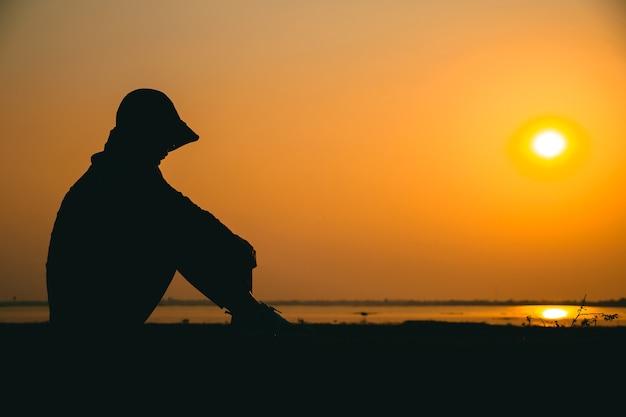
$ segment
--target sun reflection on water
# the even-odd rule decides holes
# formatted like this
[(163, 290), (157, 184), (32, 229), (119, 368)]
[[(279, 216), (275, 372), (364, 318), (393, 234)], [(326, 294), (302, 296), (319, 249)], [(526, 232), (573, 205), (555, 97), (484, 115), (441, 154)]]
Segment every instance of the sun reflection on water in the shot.
[(565, 310), (561, 308), (551, 307), (552, 308), (547, 308), (542, 312), (542, 316), (547, 319), (558, 319), (566, 317), (569, 314)]

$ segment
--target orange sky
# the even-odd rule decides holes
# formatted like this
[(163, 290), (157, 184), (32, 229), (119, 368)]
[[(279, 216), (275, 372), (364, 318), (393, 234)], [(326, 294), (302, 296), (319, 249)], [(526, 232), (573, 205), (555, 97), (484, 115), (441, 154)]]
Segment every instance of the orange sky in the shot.
[[(45, 299), (45, 263), (49, 236), (62, 196), (88, 166), (90, 155), (103, 149), (120, 100), (128, 92), (139, 87), (159, 88), (171, 97), (183, 118), (202, 138), (172, 154), (161, 165), (167, 181), (256, 246), (259, 264), (255, 274), (255, 295), (261, 299), (583, 299), (595, 300), (626, 297), (626, 139), (626, 8), (620, 0), (573, 0), (311, 1), (30, 1), (0, 2), (0, 136), (3, 140), (0, 155), (0, 299)], [(533, 162), (508, 151), (519, 130), (527, 121), (555, 115), (579, 126), (588, 145), (580, 163), (563, 175), (531, 175), (519, 166)], [(196, 299), (202, 296), (178, 275), (165, 296)]]

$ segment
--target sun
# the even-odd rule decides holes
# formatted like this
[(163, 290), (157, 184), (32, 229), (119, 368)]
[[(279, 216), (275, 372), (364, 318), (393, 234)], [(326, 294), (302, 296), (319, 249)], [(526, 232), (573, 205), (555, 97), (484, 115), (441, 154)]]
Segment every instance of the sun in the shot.
[(551, 159), (560, 155), (566, 150), (567, 142), (564, 136), (558, 131), (551, 129), (540, 132), (534, 136), (531, 145), (533, 152), (542, 158)]
[(589, 156), (589, 142), (587, 136), (581, 127), (567, 118), (556, 116), (542, 116), (528, 121), (519, 127), (507, 144), (507, 151), (509, 156), (519, 170), (524, 174), (538, 180), (550, 180), (561, 179), (571, 175), (578, 171)]

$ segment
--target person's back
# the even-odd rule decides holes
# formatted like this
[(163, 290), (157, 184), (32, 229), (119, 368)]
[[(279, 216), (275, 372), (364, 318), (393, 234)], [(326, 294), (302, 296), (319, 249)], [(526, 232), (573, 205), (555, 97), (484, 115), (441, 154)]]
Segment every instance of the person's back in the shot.
[[(155, 298), (160, 299), (177, 267), (167, 253), (171, 245), (167, 243), (173, 238), (168, 213), (175, 209), (167, 198), (167, 184), (163, 181), (156, 167), (138, 167), (115, 160), (103, 153), (92, 156), (92, 167), (70, 188), (59, 210), (51, 238), (47, 265), (50, 318), (50, 322), (123, 322), (131, 319), (142, 323), (149, 317), (145, 315), (151, 308), (141, 305), (143, 301), (152, 303)], [(127, 311), (140, 311), (144, 313), (129, 315)], [(156, 292), (148, 297), (147, 290)], [(159, 288), (156, 282), (163, 283)]]
[(169, 152), (198, 139), (198, 135), (181, 120), (169, 98), (157, 90), (141, 89), (129, 93), (122, 101), (117, 113), (116, 122), (103, 151), (92, 156), (92, 164), (84, 175), (70, 188), (61, 205), (52, 231), (46, 267), (50, 322), (61, 326), (88, 325), (128, 327), (144, 323), (158, 304), (177, 270), (204, 295), (233, 315), (232, 324), (265, 326), (271, 332), (290, 331), (296, 327), (278, 315), (273, 308), (257, 301), (251, 294), (252, 270), (256, 265), (256, 252), (248, 242), (232, 232), (209, 212), (202, 209), (173, 188), (164, 180), (158, 167), (160, 162)]

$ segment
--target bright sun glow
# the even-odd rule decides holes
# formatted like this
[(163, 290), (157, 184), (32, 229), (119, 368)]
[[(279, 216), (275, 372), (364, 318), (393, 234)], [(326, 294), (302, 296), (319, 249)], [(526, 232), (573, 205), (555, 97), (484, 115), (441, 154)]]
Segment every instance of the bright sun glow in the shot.
[(564, 310), (560, 308), (547, 308), (542, 312), (542, 316), (547, 319), (558, 319), (567, 316), (567, 312)]
[(567, 144), (565, 137), (559, 132), (555, 130), (546, 130), (538, 133), (532, 140), (532, 148), (535, 153), (541, 157), (549, 159), (553, 158), (563, 153), (566, 148)]
[(507, 151), (511, 159), (519, 170), (524, 174), (537, 180), (546, 181), (560, 179), (570, 176), (581, 168), (589, 155), (590, 144), (587, 136), (581, 127), (572, 121), (563, 117), (547, 115), (531, 119), (519, 127), (507, 143)]

